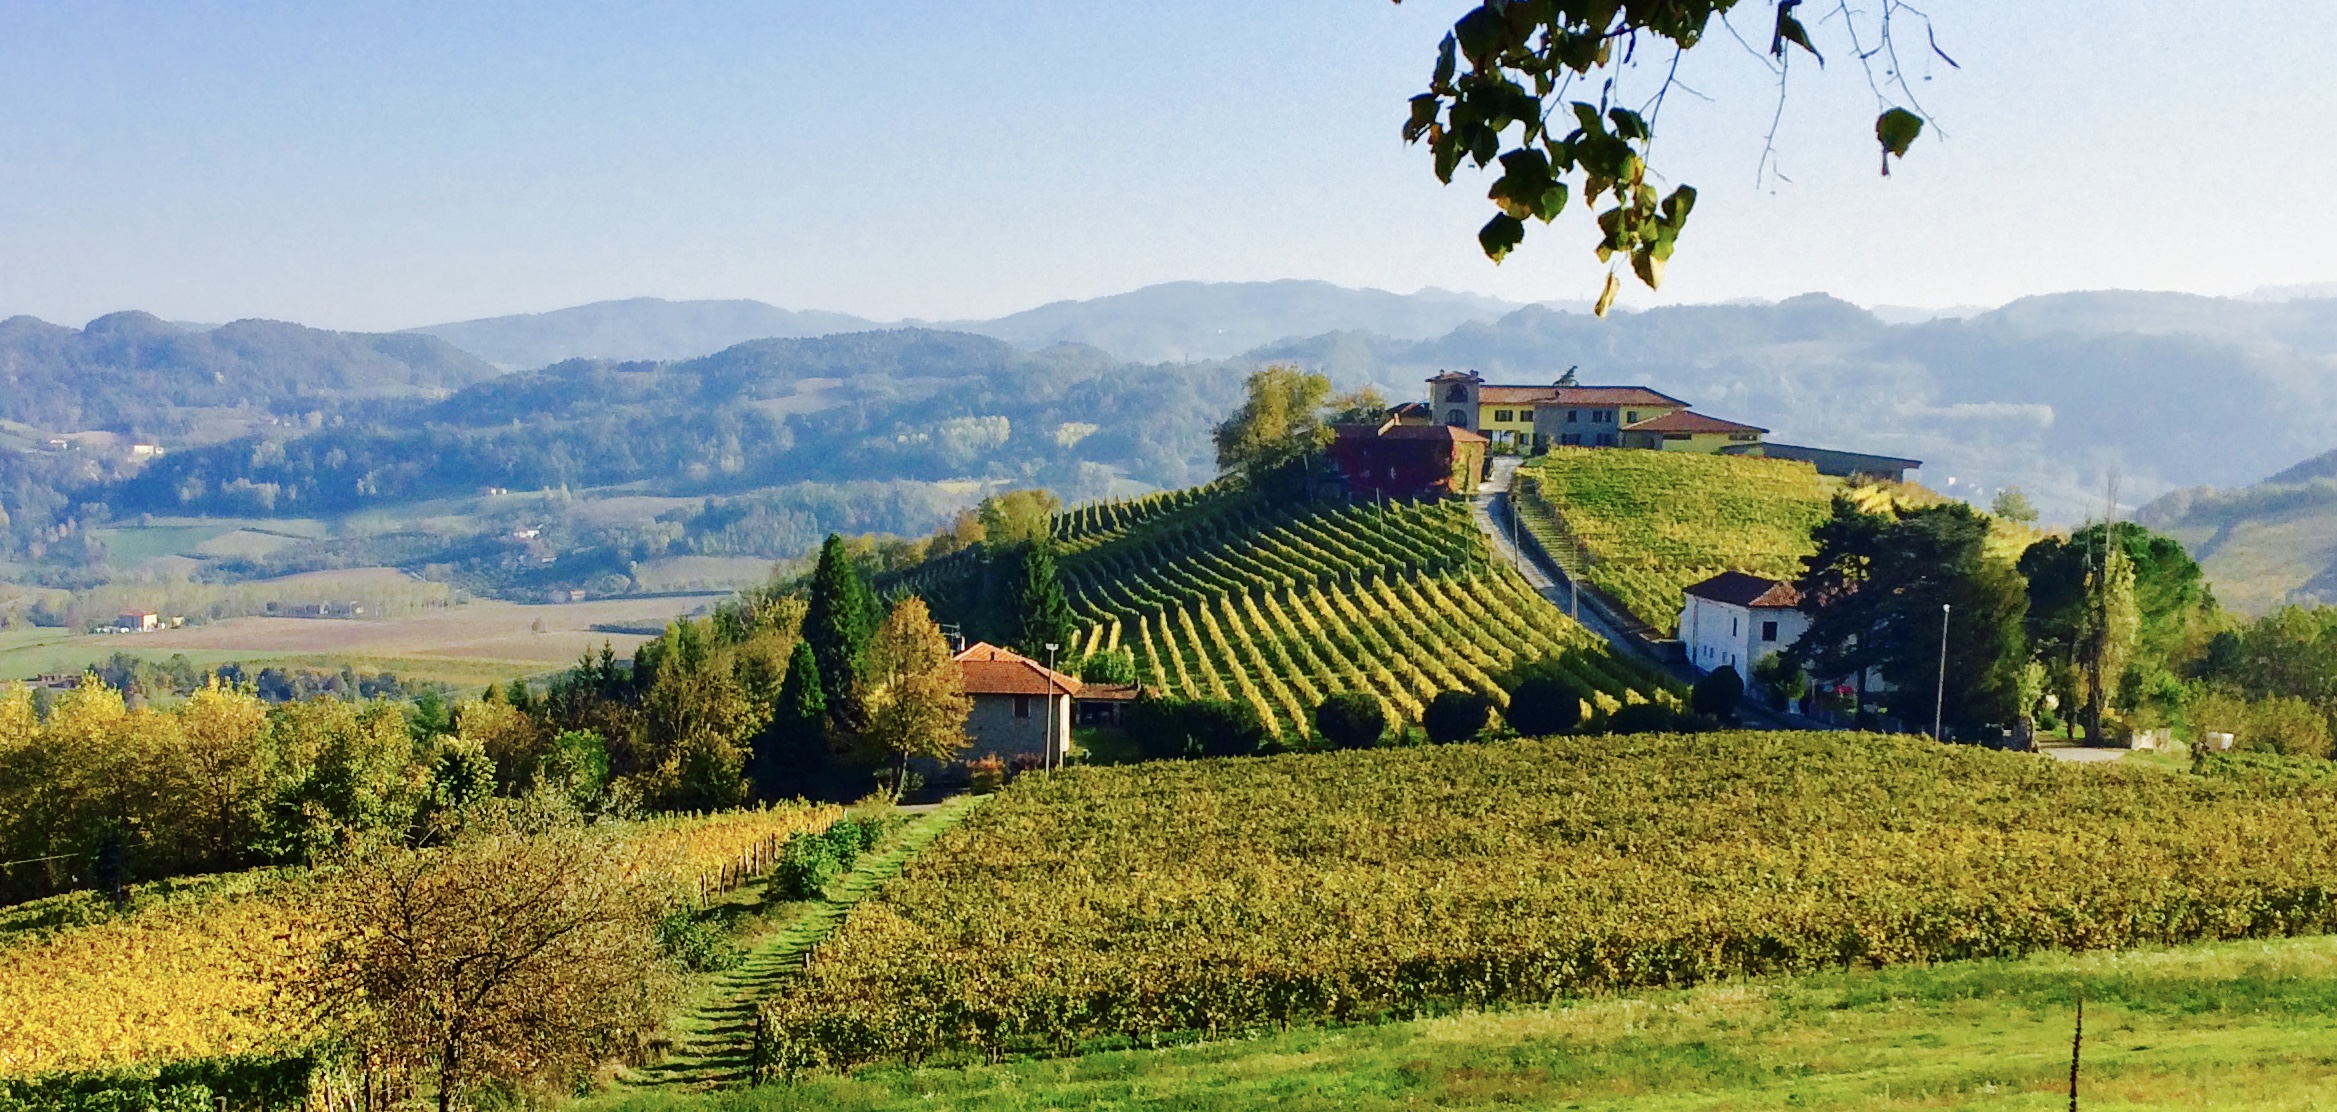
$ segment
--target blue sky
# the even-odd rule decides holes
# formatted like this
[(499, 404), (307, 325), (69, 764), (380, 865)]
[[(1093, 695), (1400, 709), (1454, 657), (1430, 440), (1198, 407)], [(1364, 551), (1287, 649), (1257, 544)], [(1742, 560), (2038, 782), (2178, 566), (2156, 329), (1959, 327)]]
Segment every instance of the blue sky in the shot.
[[(73, 324), (122, 307), (199, 321), (261, 315), (333, 327), (389, 328), (628, 296), (739, 297), (888, 318), (985, 316), (1169, 280), (1304, 277), (1408, 291), (1428, 284), (1524, 300), (1588, 298), (1604, 278), (1580, 213), (1534, 231), (1519, 254), (1497, 268), (1474, 250), (1484, 182), (1439, 187), (1396, 129), (1460, 3), (1303, 0), (1270, 3), (522, 4), (0, 3), (0, 309)], [(1703, 199), (1663, 292), (1628, 291), (1626, 305), (1831, 292), (1866, 304), (1991, 304), (2029, 293), (2114, 286), (2219, 293), (2337, 278), (2337, 220), (2323, 198), (2337, 178), (2337, 98), (2317, 51), (2337, 37), (2337, 5), (2301, 0), (2220, 3), (2210, 27), (2189, 0), (2039, 3), (1934, 0), (1939, 39), (1964, 68), (1909, 66), (1948, 139), (1924, 142), (1887, 180), (1877, 175), (1865, 79), (1835, 51), (1828, 71), (1798, 62), (1778, 149), (1788, 181), (1755, 181), (1774, 96), (1768, 71), (1732, 41), (1716, 41), (1681, 70), (1698, 97), (1674, 95), (1663, 116), (1656, 167), (1700, 188)], [(1739, 25), (1753, 38), (1768, 8), (1749, 0)]]

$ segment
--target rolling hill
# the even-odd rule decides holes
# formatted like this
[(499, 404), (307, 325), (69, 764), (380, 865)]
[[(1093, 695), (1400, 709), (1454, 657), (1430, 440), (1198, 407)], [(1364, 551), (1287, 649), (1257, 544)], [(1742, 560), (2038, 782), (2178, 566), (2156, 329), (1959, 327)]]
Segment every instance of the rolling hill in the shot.
[(2201, 566), (2221, 603), (2242, 613), (2259, 614), (2286, 603), (2321, 605), (2337, 602), (2337, 451), (2307, 459), (2262, 481), (2235, 489), (2191, 488), (2170, 492), (2142, 508), (2136, 521), (2181, 540)]

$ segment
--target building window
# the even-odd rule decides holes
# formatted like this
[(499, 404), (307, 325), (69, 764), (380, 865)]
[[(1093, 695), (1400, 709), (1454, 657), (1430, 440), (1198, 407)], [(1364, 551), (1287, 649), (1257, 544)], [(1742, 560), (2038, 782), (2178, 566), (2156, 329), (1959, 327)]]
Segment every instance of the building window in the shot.
[(1015, 695), (1015, 717), (1019, 719), (1026, 719), (1031, 717), (1031, 696), (1025, 695)]
[(1734, 432), (1730, 434), (1731, 441), (1746, 442), (1757, 442), (1760, 434), (1752, 432)]
[(1581, 446), (1581, 434), (1575, 433), (1561, 434), (1560, 440), (1561, 446)]
[(1568, 410), (1566, 421), (1570, 424), (1579, 423), (1580, 414), (1580, 410)]
[(1732, 615), (1731, 624), (1731, 632), (1730, 636), (1734, 637), (1738, 635), (1738, 619)]
[(1774, 621), (1763, 621), (1761, 631), (1761, 641), (1775, 643), (1778, 639), (1778, 623)]
[(1638, 411), (1628, 411), (1626, 417), (1626, 423), (1631, 424), (1637, 424), (1640, 418)]
[(1597, 440), (1597, 446), (1612, 447), (1616, 445), (1616, 437), (1612, 434), (1599, 434)]
[(1466, 389), (1457, 383), (1448, 388), (1446, 397), (1449, 402), (1460, 402), (1466, 400)]
[(1467, 416), (1463, 410), (1455, 409), (1448, 412), (1446, 424), (1452, 426), (1466, 428), (1468, 424)]
[(1513, 421), (1513, 411), (1509, 410), (1496, 410), (1494, 416), (1495, 421), (1505, 423)]

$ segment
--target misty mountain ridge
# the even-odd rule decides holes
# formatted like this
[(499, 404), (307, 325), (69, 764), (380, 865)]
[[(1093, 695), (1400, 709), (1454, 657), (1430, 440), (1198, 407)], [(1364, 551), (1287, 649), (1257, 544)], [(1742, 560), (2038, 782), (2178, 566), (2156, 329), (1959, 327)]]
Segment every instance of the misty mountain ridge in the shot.
[(1094, 299), (1059, 301), (989, 320), (879, 322), (843, 313), (786, 310), (754, 300), (672, 301), (649, 297), (601, 302), (543, 313), (495, 317), (406, 330), (438, 337), (505, 369), (529, 369), (576, 357), (624, 360), (678, 360), (708, 355), (753, 339), (806, 337), (889, 328), (920, 327), (990, 336), (1032, 350), (1067, 342), (1094, 346), (1129, 362), (1152, 363), (1228, 358), (1283, 338), (1361, 327), (1404, 339), (1428, 339), (1469, 321), (1491, 321), (1522, 307), (1519, 303), (1429, 287), (1412, 294), (1342, 287), (1323, 281), (1288, 279), (1245, 283), (1172, 282)]

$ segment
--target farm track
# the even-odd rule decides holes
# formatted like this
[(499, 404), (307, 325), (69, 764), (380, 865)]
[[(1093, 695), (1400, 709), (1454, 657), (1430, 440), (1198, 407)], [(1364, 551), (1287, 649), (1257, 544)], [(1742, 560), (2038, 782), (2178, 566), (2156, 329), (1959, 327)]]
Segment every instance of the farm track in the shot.
[(830, 888), (828, 897), (810, 905), (786, 925), (756, 940), (737, 966), (714, 975), (709, 984), (695, 992), (690, 1010), (677, 1022), (675, 1044), (662, 1061), (631, 1071), (626, 1080), (636, 1086), (699, 1090), (746, 1084), (750, 1073), (756, 1006), (802, 969), (809, 953), (840, 926), (850, 909), (896, 875), (941, 834), (958, 823), (986, 797), (963, 796), (911, 816), (907, 827), (890, 847), (862, 856), (851, 872)]

